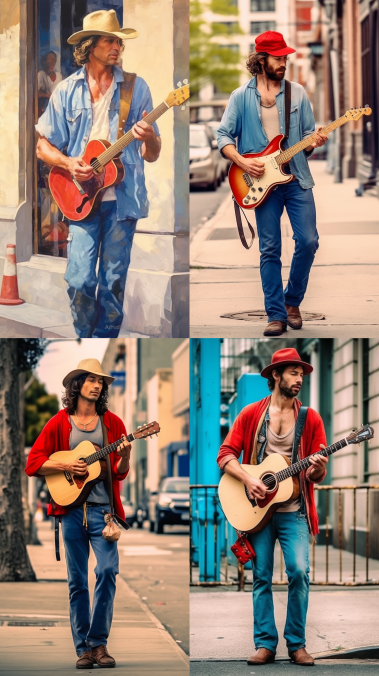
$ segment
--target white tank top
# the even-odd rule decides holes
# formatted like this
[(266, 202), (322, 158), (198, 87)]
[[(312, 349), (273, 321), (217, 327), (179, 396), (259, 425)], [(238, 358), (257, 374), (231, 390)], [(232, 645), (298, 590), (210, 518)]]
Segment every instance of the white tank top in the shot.
[[(89, 141), (97, 139), (110, 140), (109, 109), (114, 90), (114, 77), (111, 84), (103, 96), (102, 94), (100, 98), (97, 102), (92, 103), (92, 113), (93, 123), (89, 138)], [(116, 200), (115, 188), (110, 186), (103, 194), (102, 201)]]
[(262, 125), (267, 137), (269, 142), (276, 136), (280, 134), (279, 120), (279, 116), (277, 106), (275, 102), (271, 107), (265, 107), (261, 105), (261, 117)]
[[(278, 435), (274, 433), (269, 424), (267, 426), (267, 441), (264, 454), (264, 458), (273, 453), (278, 453), (287, 457), (291, 462), (293, 444), (295, 429), (295, 421), (292, 429), (286, 434), (282, 435)], [(300, 497), (298, 499), (292, 502), (291, 500), (284, 502), (282, 507), (278, 508), (277, 512), (296, 512), (300, 507)]]

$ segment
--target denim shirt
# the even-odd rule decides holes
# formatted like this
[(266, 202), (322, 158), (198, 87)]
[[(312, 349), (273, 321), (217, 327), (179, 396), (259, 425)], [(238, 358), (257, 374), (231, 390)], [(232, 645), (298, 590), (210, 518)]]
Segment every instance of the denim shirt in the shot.
[[(219, 149), (221, 153), (223, 147), (229, 144), (236, 146), (236, 138), (238, 142), (238, 152), (241, 154), (262, 152), (269, 142), (261, 123), (261, 97), (256, 85), (256, 77), (253, 77), (249, 82), (232, 92), (227, 106), (218, 129), (217, 139)], [(291, 99), (289, 137), (283, 142), (284, 150), (292, 146), (315, 131), (315, 122), (310, 102), (303, 87), (297, 83), (291, 82)], [(314, 151), (306, 152), (302, 150), (289, 161), (290, 172), (298, 179), (300, 186), (304, 189), (313, 188), (314, 182), (309, 167), (307, 159)], [(285, 116), (284, 95), (285, 79), (281, 83), (280, 90), (276, 97), (276, 101), (279, 117), (280, 133), (285, 135)]]
[[(37, 132), (60, 150), (65, 150), (68, 157), (81, 157), (84, 153), (92, 126), (92, 110), (91, 97), (86, 75), (86, 69), (84, 65), (81, 69), (61, 82), (55, 89), (50, 97), (48, 106), (35, 127)], [(124, 149), (120, 157), (125, 169), (124, 180), (115, 187), (117, 200), (117, 220), (143, 218), (147, 216), (149, 207), (144, 174), (144, 161), (141, 155), (142, 142), (135, 140)], [(153, 108), (152, 99), (148, 85), (142, 78), (136, 77), (129, 115), (124, 131), (129, 131), (136, 122), (141, 119), (144, 109), (149, 113)], [(111, 144), (117, 140), (120, 98), (120, 85), (123, 81), (123, 70), (114, 66), (114, 90), (109, 109), (110, 135)], [(155, 134), (159, 135), (158, 126), (154, 123)]]

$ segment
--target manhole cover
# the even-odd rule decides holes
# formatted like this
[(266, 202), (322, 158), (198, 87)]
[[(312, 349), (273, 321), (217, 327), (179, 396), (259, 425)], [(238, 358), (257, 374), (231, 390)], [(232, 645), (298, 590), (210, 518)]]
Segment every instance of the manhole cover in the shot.
[[(234, 313), (228, 313), (220, 317), (224, 318), (228, 318), (232, 319), (248, 321), (253, 322), (257, 322), (265, 320), (267, 321), (267, 315), (264, 310), (252, 310), (254, 311), (249, 311)], [(302, 312), (301, 313), (303, 321), (316, 321), (325, 320), (325, 315), (318, 313)]]
[(12, 620), (7, 622), (7, 626), (20, 627), (29, 626), (48, 627), (52, 627), (56, 626), (57, 622), (53, 621), (18, 621)]

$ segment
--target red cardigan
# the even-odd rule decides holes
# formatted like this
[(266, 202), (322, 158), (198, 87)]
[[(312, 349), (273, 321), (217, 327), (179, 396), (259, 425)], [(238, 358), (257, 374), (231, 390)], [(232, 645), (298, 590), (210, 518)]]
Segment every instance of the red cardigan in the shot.
[[(43, 476), (38, 473), (39, 468), (46, 462), (52, 453), (70, 449), (70, 440), (71, 426), (70, 417), (66, 409), (58, 412), (44, 427), (34, 444), (29, 453), (25, 470), (28, 476)], [(125, 515), (120, 496), (120, 482), (127, 476), (128, 472), (121, 474), (117, 472), (117, 465), (120, 459), (117, 451), (113, 451), (110, 455), (110, 459), (112, 470), (112, 482), (114, 505), (115, 513), (125, 521)], [(109, 444), (119, 440), (126, 433), (125, 426), (119, 417), (109, 411), (104, 414), (104, 424), (107, 430)], [(48, 515), (58, 516), (64, 514), (69, 510), (65, 507), (55, 504), (55, 510), (50, 503), (48, 510)]]
[[(258, 448), (258, 435), (263, 423), (271, 397), (269, 396), (262, 400), (246, 406), (239, 414), (220, 448), (217, 461), (222, 470), (226, 459), (230, 460), (233, 455), (237, 460), (243, 450), (242, 464), (257, 464)], [(314, 410), (309, 407), (301, 438), (299, 448), (299, 460), (320, 451), (320, 444), (327, 445), (324, 427), (321, 416)], [(314, 493), (314, 483), (319, 483), (325, 478), (326, 470), (321, 478), (313, 482), (310, 475), (312, 467), (300, 473), (300, 480), (308, 517), (309, 528), (312, 536), (317, 535), (319, 531), (318, 524), (318, 517), (315, 504)], [(294, 402), (295, 420), (297, 420), (298, 412), (302, 402), (295, 398)]]

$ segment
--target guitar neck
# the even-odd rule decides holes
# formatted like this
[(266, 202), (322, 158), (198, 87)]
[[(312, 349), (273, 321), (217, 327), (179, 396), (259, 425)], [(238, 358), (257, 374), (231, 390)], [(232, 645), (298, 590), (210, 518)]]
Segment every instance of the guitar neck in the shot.
[[(103, 459), (112, 452), (116, 450), (119, 445), (125, 441), (125, 437), (113, 443), (86, 457), (85, 461), (87, 465), (90, 465), (97, 461)], [(131, 443), (135, 438), (133, 434), (126, 435), (126, 440)]]
[[(277, 164), (282, 164), (287, 162), (295, 155), (310, 145), (315, 139), (314, 133), (296, 144), (292, 146), (278, 155), (275, 159), (276, 159)], [(323, 128), (319, 133), (327, 135), (332, 131), (346, 123), (348, 120), (346, 114), (339, 118)]]
[[(302, 460), (288, 466), (287, 468), (276, 473), (277, 480), (280, 482), (288, 478), (299, 474), (303, 470), (307, 469), (311, 464), (309, 459), (313, 456), (308, 456)], [(328, 457), (337, 451), (347, 446), (350, 443), (345, 439), (343, 439), (325, 448), (318, 451), (318, 454)]]
[[(130, 130), (114, 143), (106, 150), (97, 157), (97, 160), (102, 167), (116, 156), (135, 139), (132, 130)], [(156, 108), (143, 118), (144, 122), (151, 124), (157, 120), (160, 116), (170, 108), (164, 101)]]

